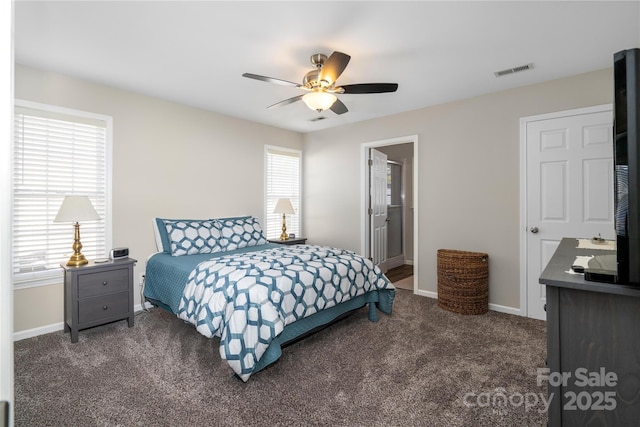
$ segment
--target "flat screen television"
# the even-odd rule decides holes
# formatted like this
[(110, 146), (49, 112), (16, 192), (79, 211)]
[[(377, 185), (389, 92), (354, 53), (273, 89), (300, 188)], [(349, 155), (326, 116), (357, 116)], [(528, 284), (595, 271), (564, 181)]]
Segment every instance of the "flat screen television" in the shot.
[(615, 223), (617, 254), (617, 282), (640, 285), (640, 123), (640, 49), (635, 48), (621, 51), (614, 54), (614, 147)]

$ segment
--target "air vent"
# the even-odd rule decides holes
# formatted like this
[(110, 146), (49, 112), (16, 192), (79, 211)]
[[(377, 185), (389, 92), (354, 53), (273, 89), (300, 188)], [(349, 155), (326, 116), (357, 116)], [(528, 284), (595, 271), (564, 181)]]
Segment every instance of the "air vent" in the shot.
[(309, 121), (314, 122), (325, 120), (328, 118), (324, 116), (320, 116), (315, 118), (314, 118)]
[(534, 64), (533, 63), (529, 63), (529, 64), (518, 66), (516, 67), (503, 70), (494, 72), (495, 77), (501, 77), (507, 75), (524, 71), (533, 69), (534, 68)]

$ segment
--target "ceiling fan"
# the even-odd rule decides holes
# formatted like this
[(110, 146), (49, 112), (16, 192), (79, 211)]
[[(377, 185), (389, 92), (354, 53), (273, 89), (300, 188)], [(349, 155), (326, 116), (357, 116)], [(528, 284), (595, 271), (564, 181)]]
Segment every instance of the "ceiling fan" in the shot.
[(305, 75), (301, 84), (275, 78), (248, 73), (245, 73), (241, 76), (266, 82), (295, 87), (306, 91), (308, 93), (284, 100), (272, 105), (266, 108), (274, 108), (284, 106), (301, 100), (311, 109), (319, 112), (329, 109), (337, 114), (345, 114), (348, 110), (346, 105), (337, 98), (336, 94), (365, 94), (395, 92), (398, 87), (398, 83), (372, 83), (354, 84), (339, 86), (335, 84), (337, 80), (347, 66), (351, 57), (344, 53), (335, 51), (328, 57), (323, 54), (315, 54), (310, 57), (310, 61), (316, 68)]

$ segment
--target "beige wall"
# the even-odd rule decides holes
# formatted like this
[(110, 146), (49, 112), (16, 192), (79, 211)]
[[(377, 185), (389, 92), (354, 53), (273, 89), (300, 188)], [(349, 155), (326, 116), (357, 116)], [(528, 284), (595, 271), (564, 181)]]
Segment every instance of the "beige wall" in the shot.
[(338, 246), (360, 251), (360, 202), (361, 180), (360, 147), (364, 143), (418, 134), (419, 140), (417, 167), (419, 176), (418, 195), (419, 255), (415, 262), (419, 267), (419, 290), (425, 293), (437, 291), (437, 249), (442, 248), (487, 252), (490, 257), (490, 303), (513, 309), (519, 309), (520, 264), (519, 159), (519, 121), (521, 117), (603, 104), (612, 103), (613, 74), (611, 68), (600, 71), (418, 110), (305, 135), (304, 142), (304, 221), (306, 233), (311, 241)]
[[(45, 103), (112, 116), (114, 121), (113, 206), (113, 246), (129, 246), (133, 257), (139, 260), (136, 270), (136, 285), (145, 260), (155, 250), (150, 218), (156, 216), (177, 217), (181, 216), (204, 217), (244, 214), (263, 216), (263, 152), (265, 144), (303, 149), (304, 233), (313, 243), (335, 245), (360, 252), (361, 220), (360, 216), (361, 144), (410, 135), (419, 135), (418, 190), (419, 258), (414, 260), (420, 270), (419, 291), (436, 292), (436, 250), (446, 248), (487, 252), (490, 256), (490, 302), (509, 308), (519, 308), (519, 118), (527, 116), (612, 102), (613, 75), (610, 69), (451, 103), (305, 135), (282, 130), (18, 65), (15, 76), (15, 98)], [(62, 323), (62, 288), (62, 284), (14, 291), (15, 332)], [(246, 173), (237, 179), (240, 166)]]
[[(201, 110), (56, 74), (16, 65), (15, 76), (15, 98), (113, 116), (113, 222), (113, 246), (128, 246), (132, 257), (138, 260), (136, 268), (136, 304), (141, 303), (138, 288), (138, 273), (144, 271), (145, 261), (155, 249), (151, 220), (154, 216), (206, 218), (250, 213), (261, 219), (264, 214), (263, 204), (264, 177), (264, 145), (274, 145), (302, 149), (302, 138), (300, 134)], [(59, 323), (63, 321), (63, 290), (61, 284), (14, 291), (14, 330), (18, 332)]]

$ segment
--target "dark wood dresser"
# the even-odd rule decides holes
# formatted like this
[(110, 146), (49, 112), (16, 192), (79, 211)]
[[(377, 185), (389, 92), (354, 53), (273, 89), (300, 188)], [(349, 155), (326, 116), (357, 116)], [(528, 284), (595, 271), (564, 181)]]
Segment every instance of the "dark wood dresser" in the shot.
[(546, 286), (548, 391), (551, 400), (548, 426), (625, 426), (640, 425), (640, 287), (626, 285), (586, 281), (582, 275), (568, 273), (577, 256), (614, 254), (614, 251), (578, 249), (578, 239), (564, 238), (538, 280)]

